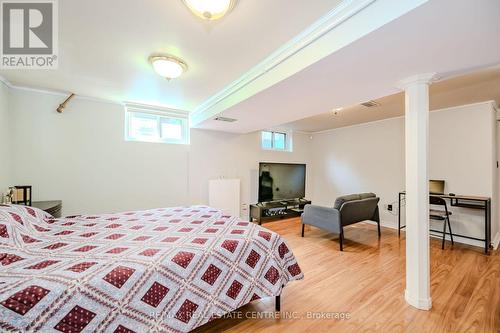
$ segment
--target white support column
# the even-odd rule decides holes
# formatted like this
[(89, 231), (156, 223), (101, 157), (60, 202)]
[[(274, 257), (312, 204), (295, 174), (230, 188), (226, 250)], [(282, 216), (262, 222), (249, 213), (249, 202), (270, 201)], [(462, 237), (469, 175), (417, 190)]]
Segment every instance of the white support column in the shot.
[(405, 138), (406, 160), (406, 283), (405, 298), (408, 304), (419, 309), (428, 310), (432, 307), (430, 291), (429, 227), (429, 193), (428, 176), (429, 98), (429, 86), (435, 74), (423, 74), (410, 77), (402, 81), (402, 85), (405, 91)]

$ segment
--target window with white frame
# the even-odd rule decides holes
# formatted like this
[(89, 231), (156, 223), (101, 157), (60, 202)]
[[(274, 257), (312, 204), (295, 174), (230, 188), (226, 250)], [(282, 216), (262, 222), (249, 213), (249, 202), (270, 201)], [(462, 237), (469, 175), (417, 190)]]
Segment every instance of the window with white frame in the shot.
[(126, 105), (125, 128), (125, 140), (130, 141), (155, 142), (160, 143), (185, 144), (189, 144), (189, 133), (188, 114), (180, 112), (146, 108), (144, 107), (132, 106)]
[(261, 145), (262, 149), (269, 150), (273, 150), (290, 151), (292, 150), (291, 141), (291, 134), (285, 131), (261, 131)]

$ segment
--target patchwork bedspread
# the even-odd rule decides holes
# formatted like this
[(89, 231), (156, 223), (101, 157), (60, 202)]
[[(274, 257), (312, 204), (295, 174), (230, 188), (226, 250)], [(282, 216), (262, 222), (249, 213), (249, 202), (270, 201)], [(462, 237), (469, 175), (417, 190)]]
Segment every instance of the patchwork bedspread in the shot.
[(254, 224), (224, 215), (219, 211), (203, 206), (158, 209), (96, 216), (76, 216), (57, 219), (35, 208), (0, 205), (0, 331), (45, 332), (186, 332), (259, 298), (279, 295), (283, 286), (289, 281), (302, 279), (303, 275), (292, 253), (284, 240), (277, 234)]

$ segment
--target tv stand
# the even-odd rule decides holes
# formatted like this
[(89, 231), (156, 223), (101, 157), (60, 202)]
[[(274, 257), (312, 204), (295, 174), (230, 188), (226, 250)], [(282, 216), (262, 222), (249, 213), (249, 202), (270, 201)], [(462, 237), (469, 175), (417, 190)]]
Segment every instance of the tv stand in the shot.
[(301, 199), (291, 199), (293, 200), (288, 200), (265, 202), (250, 205), (249, 221), (256, 222), (260, 225), (264, 222), (300, 216), (301, 215), (306, 204), (311, 204), (311, 200)]

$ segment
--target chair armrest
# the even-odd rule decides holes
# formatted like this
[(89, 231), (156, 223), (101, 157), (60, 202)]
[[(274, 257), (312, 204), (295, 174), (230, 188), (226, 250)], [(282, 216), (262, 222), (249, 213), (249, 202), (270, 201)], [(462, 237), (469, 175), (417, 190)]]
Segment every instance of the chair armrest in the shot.
[(304, 212), (301, 217), (302, 224), (306, 224), (311, 225), (334, 232), (339, 233), (341, 224), (340, 219), (340, 213), (337, 209), (308, 204), (304, 208)]

